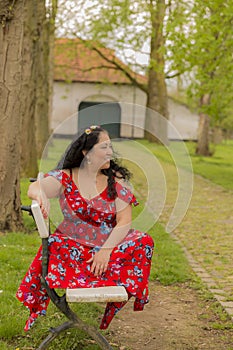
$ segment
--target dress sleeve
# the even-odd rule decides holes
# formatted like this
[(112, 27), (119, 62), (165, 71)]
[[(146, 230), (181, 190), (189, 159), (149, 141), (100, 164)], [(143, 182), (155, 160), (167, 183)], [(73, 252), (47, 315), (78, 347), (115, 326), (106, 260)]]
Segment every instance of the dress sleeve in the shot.
[(65, 186), (67, 183), (68, 177), (69, 179), (68, 175), (61, 170), (52, 170), (50, 171), (43, 176), (46, 177), (51, 176), (57, 179), (61, 184)]
[(129, 204), (134, 204), (132, 205), (137, 206), (139, 204), (136, 199), (136, 198), (129, 188), (123, 185), (118, 182), (116, 182), (116, 187), (117, 197), (125, 202)]

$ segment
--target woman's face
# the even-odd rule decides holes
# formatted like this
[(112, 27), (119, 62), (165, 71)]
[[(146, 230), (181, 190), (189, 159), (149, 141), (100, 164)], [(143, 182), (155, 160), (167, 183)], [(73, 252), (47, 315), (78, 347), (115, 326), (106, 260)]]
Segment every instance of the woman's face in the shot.
[(110, 160), (112, 159), (113, 151), (111, 141), (107, 133), (102, 131), (99, 135), (99, 139), (98, 143), (94, 145), (94, 146), (90, 152), (88, 152), (88, 157), (91, 165), (96, 168), (101, 169), (105, 169), (109, 168), (110, 164)]

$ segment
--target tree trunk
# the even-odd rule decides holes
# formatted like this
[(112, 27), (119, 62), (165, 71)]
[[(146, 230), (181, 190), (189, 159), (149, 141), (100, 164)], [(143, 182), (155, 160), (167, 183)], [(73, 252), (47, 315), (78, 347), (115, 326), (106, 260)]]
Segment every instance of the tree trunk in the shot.
[[(196, 154), (199, 155), (206, 156), (210, 156), (211, 154), (210, 150), (209, 149), (209, 137), (210, 123), (210, 119), (208, 115), (203, 112), (202, 111), (199, 115), (199, 119), (198, 136), (198, 140), (196, 150)], [(206, 95), (202, 96), (200, 104), (201, 108), (210, 103), (210, 97), (207, 93)]]
[[(49, 24), (49, 35), (50, 39), (49, 46), (49, 73), (48, 77), (49, 83), (49, 102), (48, 113), (49, 125), (51, 125), (52, 110), (53, 96), (54, 73), (54, 55), (55, 35), (55, 22), (57, 13), (58, 5), (58, 0), (50, 0), (50, 4), (49, 19), (50, 17)], [(49, 132), (51, 131), (50, 129)]]
[(165, 13), (165, 0), (158, 0), (155, 9), (154, 7), (153, 0), (150, 1), (151, 24), (152, 30), (151, 39), (151, 43), (150, 64), (148, 74), (148, 80), (147, 109), (145, 124), (145, 138), (150, 141), (159, 142), (166, 144), (168, 143), (167, 132), (168, 107), (167, 104), (167, 92), (164, 69), (165, 65), (163, 52), (164, 48), (163, 25)]
[[(52, 67), (52, 63), (51, 56), (53, 52), (54, 30), (54, 24), (55, 16), (53, 19), (54, 12), (51, 13), (49, 18), (46, 15), (46, 10), (45, 1), (38, 2), (38, 31), (40, 35), (38, 42), (37, 53), (37, 78), (36, 101), (35, 119), (36, 131), (36, 137), (37, 153), (39, 158), (41, 158), (44, 148), (49, 137), (49, 116), (51, 112), (51, 101), (53, 80)], [(53, 10), (53, 3), (51, 7), (52, 12)]]
[(21, 177), (36, 177), (38, 172), (37, 159), (35, 125), (36, 88), (37, 76), (37, 66), (36, 53), (37, 42), (39, 34), (37, 30), (37, 0), (25, 0), (24, 15), (25, 20), (23, 46), (23, 72), (22, 76), (21, 101), (20, 115), (22, 115), (21, 130)]
[(200, 113), (199, 116), (199, 121), (198, 136), (198, 140), (197, 144), (196, 153), (197, 155), (208, 156), (210, 155), (209, 144), (209, 130), (210, 120), (209, 116), (203, 113)]
[(0, 29), (0, 112), (0, 155), (0, 196), (1, 200), (0, 211), (0, 231), (11, 230), (18, 230), (22, 228), (22, 218), (20, 206), (20, 135), (19, 133), (21, 121), (21, 115), (19, 112), (21, 108), (21, 90), (22, 68), (22, 51), (23, 31), (24, 25), (23, 21), (24, 7), (24, 0), (19, 0), (15, 2), (12, 13), (10, 10), (10, 3), (7, 1), (0, 1), (0, 20), (1, 24)]

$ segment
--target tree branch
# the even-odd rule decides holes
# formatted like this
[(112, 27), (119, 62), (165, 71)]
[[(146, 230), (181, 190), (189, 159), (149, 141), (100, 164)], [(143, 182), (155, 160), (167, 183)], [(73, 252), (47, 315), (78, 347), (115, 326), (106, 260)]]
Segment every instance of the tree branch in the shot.
[(178, 72), (171, 75), (169, 75), (165, 74), (165, 79), (171, 79), (179, 76), (183, 74), (185, 71), (181, 72)]
[[(136, 86), (140, 89), (146, 93), (147, 93), (147, 86), (148, 85), (139, 83), (135, 76), (132, 75), (127, 69), (123, 67), (114, 59), (113, 60), (106, 56), (100, 49), (93, 45), (89, 42), (88, 45), (93, 51), (97, 52), (99, 56), (105, 60), (107, 62), (115, 66), (115, 69), (120, 70), (132, 83), (132, 84)], [(87, 46), (87, 42), (85, 40), (81, 39), (80, 39), (84, 44), (85, 45)], [(135, 75), (137, 74), (136, 72)]]
[[(101, 66), (92, 67), (84, 69), (77, 67), (79, 66), (75, 67), (74, 67), (76, 71), (85, 72), (83, 73), (88, 72), (95, 70), (104, 69), (102, 68), (106, 69), (119, 70), (115, 67), (104, 65)], [(70, 68), (70, 66), (68, 65), (61, 65), (60, 63), (57, 67), (65, 68), (66, 69)]]

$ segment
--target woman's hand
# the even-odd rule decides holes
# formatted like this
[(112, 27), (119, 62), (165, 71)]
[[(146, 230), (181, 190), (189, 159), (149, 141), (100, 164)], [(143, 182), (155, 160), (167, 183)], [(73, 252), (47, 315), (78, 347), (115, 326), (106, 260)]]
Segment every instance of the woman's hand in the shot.
[(99, 276), (107, 270), (108, 265), (112, 249), (107, 248), (103, 248), (101, 249), (93, 255), (93, 257), (87, 261), (87, 263), (91, 263), (92, 262), (91, 268), (91, 272), (94, 273), (95, 276)]
[(40, 207), (44, 218), (47, 219), (49, 214), (50, 208), (50, 203), (48, 198), (44, 191), (41, 189), (40, 182), (38, 181), (36, 181), (29, 186), (28, 193), (28, 197), (32, 199), (37, 201)]
[(40, 190), (35, 198), (34, 198), (38, 203), (40, 207), (42, 214), (45, 220), (46, 219), (47, 219), (49, 214), (50, 208), (50, 204), (49, 200), (43, 191)]
[(45, 194), (44, 192), (40, 191), (40, 193), (37, 198), (36, 200), (37, 200), (40, 206), (42, 213), (43, 217), (46, 219), (48, 218), (50, 209), (50, 204), (49, 200)]

